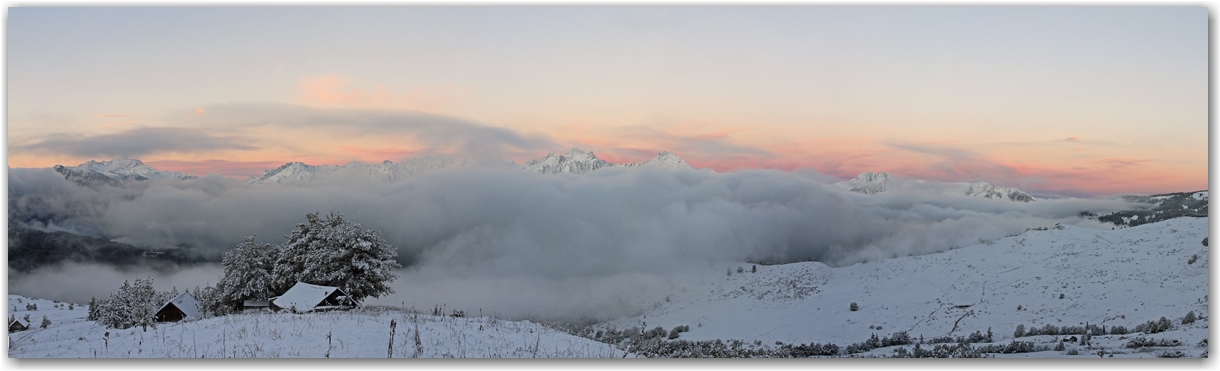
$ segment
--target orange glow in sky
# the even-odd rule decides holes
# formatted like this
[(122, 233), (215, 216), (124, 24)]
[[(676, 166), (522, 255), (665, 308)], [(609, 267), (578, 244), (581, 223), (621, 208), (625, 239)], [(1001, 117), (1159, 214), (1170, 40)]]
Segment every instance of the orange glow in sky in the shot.
[[(497, 155), (520, 163), (577, 147), (614, 163), (645, 161), (661, 151), (672, 151), (694, 166), (721, 170), (806, 168), (845, 179), (865, 171), (887, 171), (903, 177), (948, 181), (983, 181), (1035, 191), (1081, 195), (1190, 191), (1208, 188), (1208, 15), (1206, 7), (936, 8), (767, 7), (474, 9), (460, 8), (283, 8), (272, 18), (230, 7), (204, 13), (183, 9), (16, 8), (11, 11), (8, 52), (8, 166), (45, 167), (125, 156), (139, 158), (158, 169), (244, 178), (293, 160), (316, 164), (372, 163), (435, 154)], [(223, 23), (233, 32), (206, 32)], [(87, 41), (76, 37), (84, 29), (94, 36)]]

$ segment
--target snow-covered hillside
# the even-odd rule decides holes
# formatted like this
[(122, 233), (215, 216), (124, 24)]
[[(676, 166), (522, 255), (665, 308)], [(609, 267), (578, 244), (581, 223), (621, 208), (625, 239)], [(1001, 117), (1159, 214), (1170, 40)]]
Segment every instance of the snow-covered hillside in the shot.
[(1208, 216), (1209, 191), (1203, 191), (1162, 194), (1147, 196), (1127, 196), (1123, 197), (1126, 201), (1146, 204), (1151, 206), (1132, 210), (1103, 213), (1091, 216), (1103, 222), (1111, 223), (1121, 227), (1127, 227), (1156, 222), (1185, 216), (1196, 217), (1204, 217)]
[(997, 186), (984, 182), (933, 182), (921, 180), (911, 180), (897, 178), (886, 172), (873, 173), (865, 172), (852, 179), (838, 182), (834, 184), (839, 189), (866, 194), (874, 194), (899, 189), (920, 190), (952, 195), (965, 195), (965, 196), (1025, 202), (1034, 201), (1033, 197), (1024, 192), (1014, 188)]
[[(378, 307), (360, 309), (353, 311), (303, 314), (271, 313), (240, 314), (178, 323), (166, 323), (146, 332), (136, 328), (122, 330), (105, 328), (85, 319), (88, 310), (79, 306), (74, 311), (49, 309), (52, 301), (9, 295), (10, 306), (19, 305), (18, 316), (25, 314), (23, 302), (37, 301), (39, 310), (30, 312), (36, 326), (45, 312), (54, 322), (47, 328), (9, 334), (8, 356), (14, 358), (364, 358), (412, 358), (622, 358), (625, 353), (607, 344), (566, 334), (532, 322), (499, 320), (493, 317), (460, 318), (411, 313), (407, 311)], [(391, 319), (396, 322), (391, 347)]]
[[(1174, 322), (1174, 329), (1153, 335), (1136, 334), (1096, 336), (1091, 350), (1077, 345), (1083, 357), (1098, 357), (1097, 350), (1124, 352), (1115, 357), (1154, 357), (1165, 349), (1180, 350), (1189, 357), (1197, 357), (1208, 348), (1196, 345), (1207, 338), (1208, 250), (1201, 242), (1207, 235), (1207, 218), (1181, 218), (1114, 231), (1066, 227), (1030, 231), (996, 241), (928, 255), (898, 258), (834, 268), (815, 262), (767, 266), (742, 263), (710, 268), (705, 276), (692, 279), (640, 316), (605, 323), (604, 328), (616, 328), (690, 325), (691, 330), (679, 337), (688, 340), (740, 339), (763, 344), (829, 342), (843, 346), (864, 341), (872, 335), (885, 336), (905, 330), (913, 337), (967, 336), (971, 332), (993, 330), (995, 344), (1009, 344), (1018, 325), (1030, 328), (1095, 325), (1135, 327), (1165, 317)], [(1127, 343), (1137, 337), (1179, 340), (1180, 348), (1144, 347), (1124, 348)], [(1061, 336), (1041, 335), (1015, 339), (1053, 347)], [(1023, 354), (1023, 356), (1062, 357), (1067, 350)], [(1184, 325), (1180, 319), (1192, 311), (1204, 319)], [(895, 346), (865, 354), (891, 354)]]

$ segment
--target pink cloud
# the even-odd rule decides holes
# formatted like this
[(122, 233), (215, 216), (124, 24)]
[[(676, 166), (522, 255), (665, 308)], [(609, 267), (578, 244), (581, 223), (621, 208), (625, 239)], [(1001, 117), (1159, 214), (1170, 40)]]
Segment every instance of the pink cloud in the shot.
[(333, 73), (329, 75), (302, 78), (298, 86), (298, 100), (305, 105), (325, 107), (405, 109), (427, 112), (441, 112), (449, 104), (461, 98), (473, 94), (472, 90), (454, 85), (403, 94), (392, 92), (386, 85), (381, 84), (368, 88), (353, 87), (351, 79)]

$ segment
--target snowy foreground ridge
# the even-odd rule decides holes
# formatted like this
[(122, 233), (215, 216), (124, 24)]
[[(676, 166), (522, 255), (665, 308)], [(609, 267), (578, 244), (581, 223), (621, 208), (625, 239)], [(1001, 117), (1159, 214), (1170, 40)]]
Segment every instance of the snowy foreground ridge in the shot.
[[(740, 263), (710, 267), (705, 274), (688, 277), (664, 299), (651, 305), (639, 316), (579, 327), (563, 327), (474, 315), (467, 317), (439, 316), (386, 307), (361, 308), (353, 311), (304, 314), (269, 313), (243, 314), (161, 325), (148, 331), (107, 329), (84, 320), (88, 308), (43, 300), (9, 295), (9, 311), (18, 318), (30, 313), (32, 330), (9, 334), (9, 358), (134, 357), (279, 357), (330, 358), (494, 357), (779, 356), (893, 357), (938, 351), (940, 355), (961, 356), (1052, 358), (1116, 358), (1207, 357), (1209, 249), (1201, 243), (1207, 235), (1208, 219), (1185, 217), (1116, 230), (1097, 230), (1066, 226), (1030, 231), (996, 241), (928, 255), (888, 259), (835, 268), (814, 261), (768, 266)], [(37, 327), (44, 314), (53, 322), (46, 330)], [(1093, 328), (1091, 339), (1085, 340), (1084, 328)], [(398, 324), (391, 336), (390, 320)], [(38, 309), (25, 309), (33, 301)]]

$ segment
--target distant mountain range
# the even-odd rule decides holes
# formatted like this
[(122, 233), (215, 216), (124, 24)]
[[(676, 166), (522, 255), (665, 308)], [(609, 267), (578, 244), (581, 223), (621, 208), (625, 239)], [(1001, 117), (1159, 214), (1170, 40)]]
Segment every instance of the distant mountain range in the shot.
[(1023, 202), (1035, 201), (1036, 199), (1023, 191), (1013, 188), (997, 186), (984, 182), (932, 182), (921, 180), (912, 180), (896, 178), (887, 172), (865, 172), (852, 179), (834, 183), (835, 187), (849, 191), (866, 194), (875, 194), (898, 189), (914, 189), (930, 191), (950, 195), (956, 195)]
[(77, 166), (54, 165), (53, 169), (63, 175), (68, 180), (86, 186), (97, 184), (117, 185), (125, 181), (139, 181), (155, 179), (172, 179), (185, 180), (196, 179), (196, 176), (178, 172), (161, 171), (148, 166), (138, 159), (130, 159), (123, 156), (109, 161), (95, 161), (91, 160)]
[(458, 161), (441, 157), (425, 157), (404, 160), (396, 163), (388, 160), (378, 164), (367, 165), (357, 162), (352, 162), (342, 166), (320, 165), (310, 165), (299, 162), (289, 162), (275, 169), (267, 170), (261, 175), (251, 177), (247, 182), (253, 184), (280, 184), (314, 180), (321, 176), (336, 173), (343, 173), (355, 175), (365, 175), (388, 181), (395, 181), (405, 176), (423, 171), (454, 167), (471, 166), (470, 162)]
[[(515, 167), (516, 163), (487, 161), (478, 164), (466, 161), (457, 161), (441, 157), (424, 157), (404, 160), (400, 162), (385, 161), (379, 164), (370, 165), (354, 162), (341, 166), (319, 165), (310, 165), (299, 162), (290, 162), (275, 169), (267, 170), (263, 174), (251, 177), (247, 182), (253, 184), (280, 184), (314, 180), (324, 175), (344, 173), (353, 174), (367, 174), (383, 180), (393, 181), (409, 175), (424, 171), (455, 167), (491, 166), (498, 167)], [(605, 168), (632, 168), (644, 166), (690, 167), (683, 159), (668, 151), (661, 152), (655, 158), (641, 163), (613, 164), (599, 158), (591, 152), (586, 152), (579, 149), (574, 149), (563, 155), (549, 154), (540, 159), (527, 162), (520, 167), (525, 170), (546, 174), (570, 173), (575, 174), (583, 174)]]
[(641, 163), (613, 164), (596, 157), (592, 152), (586, 152), (579, 149), (573, 149), (563, 155), (549, 154), (541, 159), (529, 161), (522, 166), (523, 169), (547, 174), (566, 173), (583, 174), (605, 168), (619, 167), (624, 168), (632, 168), (644, 166), (657, 166), (681, 168), (692, 168), (689, 164), (673, 153), (666, 151), (661, 152), (654, 158)]

